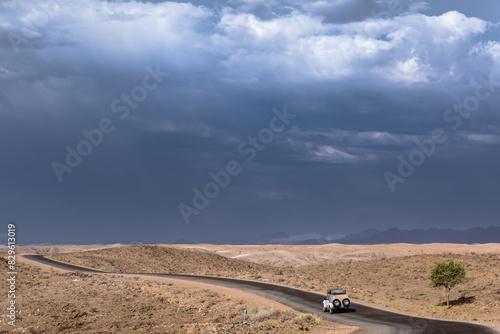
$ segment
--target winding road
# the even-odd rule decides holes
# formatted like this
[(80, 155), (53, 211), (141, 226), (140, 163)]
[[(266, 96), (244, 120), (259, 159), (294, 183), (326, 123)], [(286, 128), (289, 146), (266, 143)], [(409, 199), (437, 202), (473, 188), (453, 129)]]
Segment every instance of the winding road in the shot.
[[(310, 292), (289, 287), (261, 282), (226, 278), (187, 275), (165, 274), (148, 274), (140, 273), (135, 275), (171, 278), (199, 282), (228, 287), (253, 293), (276, 301), (289, 306), (299, 311), (316, 314), (337, 322), (362, 327), (357, 333), (391, 334), (396, 333), (435, 334), (439, 333), (460, 334), (499, 334), (495, 331), (487, 327), (470, 323), (438, 320), (414, 317), (384, 310), (352, 302), (350, 311), (332, 314), (322, 312), (322, 304), (323, 295), (314, 292)], [(110, 274), (105, 272), (64, 263), (48, 259), (41, 255), (22, 255), (25, 259), (59, 269), (89, 273)]]

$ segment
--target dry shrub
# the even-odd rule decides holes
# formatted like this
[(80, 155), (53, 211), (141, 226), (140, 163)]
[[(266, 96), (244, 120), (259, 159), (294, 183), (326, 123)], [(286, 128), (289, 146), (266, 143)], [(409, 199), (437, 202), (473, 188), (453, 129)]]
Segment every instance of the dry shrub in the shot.
[(258, 322), (263, 322), (268, 320), (277, 318), (277, 313), (276, 311), (269, 308), (264, 307), (260, 306), (256, 306), (251, 308), (248, 312), (249, 321), (250, 320)]
[(316, 315), (315, 315), (308, 313), (306, 314), (301, 314), (295, 317), (294, 319), (294, 323), (296, 324), (305, 325), (305, 324), (312, 325), (317, 325), (321, 324), (322, 320), (322, 318)]
[(248, 316), (250, 320), (257, 322), (262, 322), (270, 320), (279, 320), (285, 322), (295, 318), (298, 313), (290, 309), (286, 309), (282, 310), (264, 306), (255, 306), (248, 310)]

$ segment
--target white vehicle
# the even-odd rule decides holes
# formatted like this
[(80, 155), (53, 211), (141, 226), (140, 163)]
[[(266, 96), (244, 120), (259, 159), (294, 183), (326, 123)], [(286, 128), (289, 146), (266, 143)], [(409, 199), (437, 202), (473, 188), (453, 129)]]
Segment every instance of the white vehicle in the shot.
[(345, 289), (337, 288), (332, 289), (328, 289), (327, 294), (323, 301), (323, 311), (332, 313), (336, 310), (347, 310), (350, 306), (350, 301)]

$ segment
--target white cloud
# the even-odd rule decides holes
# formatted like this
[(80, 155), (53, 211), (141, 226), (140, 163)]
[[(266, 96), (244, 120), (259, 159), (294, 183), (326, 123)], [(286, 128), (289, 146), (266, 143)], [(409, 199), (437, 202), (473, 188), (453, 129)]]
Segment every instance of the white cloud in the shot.
[[(480, 19), (472, 17), (467, 17), (463, 14), (455, 11), (450, 11), (439, 16), (431, 17), (424, 16), (425, 19), (424, 30), (419, 33), (424, 34), (433, 33), (430, 35), (434, 44), (438, 44), (445, 43), (449, 44), (461, 41), (466, 40), (475, 35), (485, 32), (487, 24), (486, 22)], [(417, 16), (423, 16), (421, 13)], [(404, 21), (402, 22), (409, 23)]]
[(335, 163), (350, 163), (358, 161), (358, 157), (347, 153), (337, 149), (330, 146), (325, 145), (320, 147), (316, 150), (312, 152), (312, 160), (322, 161), (326, 162)]
[(407, 146), (411, 146), (414, 145), (414, 140), (418, 137), (411, 135), (406, 135), (377, 131), (349, 131), (337, 129), (332, 129), (328, 131), (308, 130), (301, 130), (294, 126), (291, 133), (301, 139), (306, 141), (315, 139), (317, 141), (324, 137), (324, 142), (332, 142), (353, 147), (369, 147), (375, 145)]
[[(307, 82), (341, 80), (352, 77), (373, 77), (404, 84), (424, 83), (433, 80), (457, 80), (469, 70), (461, 64), (475, 46), (470, 38), (486, 31), (488, 26), (485, 21), (455, 12), (449, 12), (439, 16), (428, 16), (421, 14), (402, 15), (384, 19), (369, 18), (359, 22), (340, 24), (325, 23), (322, 17), (306, 12), (308, 5), (301, 4), (302, 10), (296, 9), (280, 15), (273, 12), (272, 17), (263, 19), (250, 12), (226, 8), (219, 18), (213, 10), (188, 3), (166, 2), (157, 3), (86, 1), (81, 0), (57, 5), (50, 4), (50, 16), (33, 26), (35, 19), (40, 11), (33, 1), (22, 2), (8, 1), (0, 4), (0, 23), (0, 32), (13, 31), (21, 34), (27, 26), (31, 26), (30, 44), (45, 49), (37, 54), (54, 66), (64, 64), (74, 68), (81, 67), (78, 59), (82, 58), (105, 64), (128, 64), (132, 62), (145, 66), (153, 59), (167, 63), (179, 69), (190, 69), (196, 66), (211, 68), (214, 76), (231, 82), (273, 80)], [(487, 53), (498, 63), (499, 48), (495, 41), (484, 45), (483, 53)], [(317, 8), (327, 4), (317, 1), (310, 5)], [(263, 5), (259, 2), (247, 2), (246, 5)]]
[(489, 57), (493, 61), (497, 68), (500, 67), (500, 43), (496, 41), (488, 41), (487, 43), (483, 43), (479, 44), (472, 49), (471, 52), (475, 54)]
[(268, 75), (286, 80), (334, 79), (347, 76), (355, 72), (355, 65), (364, 60), (374, 58), (380, 51), (390, 49), (390, 44), (385, 41), (358, 36), (333, 35), (329, 33), (333, 26), (321, 23), (318, 18), (294, 11), (290, 15), (266, 21), (249, 14), (235, 14), (229, 13), (223, 16), (217, 27), (224, 31), (224, 35), (216, 34), (211, 37), (212, 44), (209, 49), (228, 56), (222, 63), (226, 68), (240, 74), (254, 76), (258, 74)]
[(500, 63), (500, 44), (499, 42), (495, 42), (489, 41), (487, 44), (487, 45), (486, 49), (497, 64), (498, 66)]
[[(399, 83), (411, 84), (424, 83), (430, 80), (455, 80), (465, 73), (459, 73), (460, 63), (465, 61), (469, 50), (474, 47), (470, 38), (486, 31), (488, 22), (453, 11), (437, 16), (428, 16), (421, 14), (414, 14), (385, 19), (369, 19), (359, 22), (343, 24), (329, 24), (320, 21), (315, 17), (295, 11), (290, 15), (269, 20), (262, 20), (250, 14), (227, 14), (221, 19), (219, 26), (225, 33), (212, 36), (212, 41), (220, 53), (228, 56), (221, 62), (228, 70), (243, 76), (247, 75), (256, 81), (260, 76), (278, 77), (284, 80), (335, 80), (362, 73), (374, 75)], [(443, 51), (443, 44), (447, 45)]]
[(429, 78), (433, 75), (429, 64), (425, 64), (420, 60), (419, 56), (412, 52), (406, 60), (396, 61), (395, 65), (375, 69), (375, 72), (377, 72), (382, 76), (392, 81), (399, 83), (411, 84), (418, 83), (427, 82)]
[(498, 135), (486, 134), (465, 134), (463, 133), (459, 136), (470, 142), (477, 144), (493, 144), (500, 143), (500, 136)]
[(362, 35), (374, 38), (379, 38), (385, 36), (394, 43), (399, 44), (405, 43), (426, 45), (430, 44), (453, 43), (466, 40), (475, 35), (485, 32), (488, 23), (478, 18), (468, 17), (461, 13), (455, 11), (451, 11), (438, 16), (427, 16), (423, 14), (415, 14), (383, 19), (369, 19), (362, 21), (337, 26), (346, 34), (355, 35)]
[[(245, 13), (241, 14), (225, 13), (216, 26), (223, 31), (225, 37), (236, 43), (238, 47), (245, 46), (250, 46), (267, 49), (274, 48), (281, 48), (290, 44), (302, 37), (325, 32), (330, 28), (322, 24), (320, 19), (295, 11), (290, 14), (285, 16), (277, 17), (271, 20), (262, 20), (252, 14)], [(269, 42), (275, 42), (270, 45)]]
[(278, 77), (283, 81), (329, 80), (342, 78), (356, 73), (359, 69), (357, 65), (368, 59), (372, 59), (382, 51), (391, 47), (387, 42), (360, 37), (336, 36), (314, 36), (299, 39), (279, 52), (247, 50), (241, 49), (229, 56), (222, 64), (227, 68), (241, 74), (253, 76), (261, 74), (273, 77)]

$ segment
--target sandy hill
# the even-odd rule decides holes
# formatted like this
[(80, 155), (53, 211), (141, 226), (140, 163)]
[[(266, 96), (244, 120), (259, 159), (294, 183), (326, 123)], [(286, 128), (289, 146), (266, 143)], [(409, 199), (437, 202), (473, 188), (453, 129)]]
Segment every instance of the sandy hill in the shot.
[(216, 275), (220, 275), (226, 272), (258, 272), (266, 268), (259, 264), (229, 258), (210, 252), (182, 250), (158, 246), (144, 246), (136, 246), (112, 248), (82, 252), (55, 254), (49, 256), (53, 259), (93, 268), (97, 268), (104, 271), (134, 273), (144, 272), (159, 273), (174, 273)]

